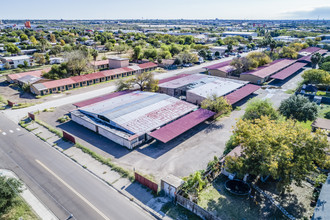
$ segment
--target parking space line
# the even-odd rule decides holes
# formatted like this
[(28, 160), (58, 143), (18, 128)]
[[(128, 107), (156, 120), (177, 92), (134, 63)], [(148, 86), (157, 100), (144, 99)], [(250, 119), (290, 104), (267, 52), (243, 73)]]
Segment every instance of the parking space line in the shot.
[(16, 128), (17, 131), (20, 131), (20, 128)]
[(2, 132), (3, 135), (6, 135), (6, 132)]
[(9, 130), (10, 134), (11, 133), (15, 132), (13, 130)]

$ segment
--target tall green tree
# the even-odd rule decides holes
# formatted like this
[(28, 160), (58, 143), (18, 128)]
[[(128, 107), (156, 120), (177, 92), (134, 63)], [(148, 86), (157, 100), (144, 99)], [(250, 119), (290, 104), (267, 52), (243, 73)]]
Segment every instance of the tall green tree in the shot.
[(314, 70), (321, 61), (322, 59), (322, 57), (320, 53), (316, 53), (312, 55), (311, 58), (312, 67)]
[(5, 50), (9, 53), (13, 54), (17, 54), (21, 51), (20, 50), (17, 46), (12, 43), (7, 44), (5, 46)]
[(278, 114), (276, 110), (270, 101), (266, 99), (266, 100), (257, 99), (255, 98), (248, 102), (245, 112), (242, 118), (246, 120), (251, 120), (260, 119), (262, 115), (263, 116), (267, 116), (272, 120), (277, 120), (278, 118)]
[(330, 84), (330, 73), (324, 70), (318, 69), (312, 69), (310, 70), (306, 70), (302, 75), (303, 80), (304, 78), (304, 83), (315, 84), (321, 84), (329, 86)]
[(289, 98), (282, 101), (279, 108), (279, 112), (285, 117), (295, 119), (299, 121), (315, 120), (317, 116), (318, 112), (318, 108), (316, 103), (315, 102), (311, 102), (308, 98), (301, 95), (293, 95), (289, 97)]

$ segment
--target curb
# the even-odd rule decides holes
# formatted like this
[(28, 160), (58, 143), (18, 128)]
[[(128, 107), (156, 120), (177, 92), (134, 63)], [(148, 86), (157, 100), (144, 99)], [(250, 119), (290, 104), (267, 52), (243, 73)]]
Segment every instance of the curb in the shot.
[[(138, 206), (145, 211), (150, 214), (157, 219), (161, 220), (162, 219), (165, 217), (172, 219), (170, 217), (166, 215), (162, 215), (159, 213), (155, 211), (154, 211), (150, 208), (142, 203), (143, 204), (141, 204), (137, 202), (133, 199), (133, 200), (127, 195), (120, 190), (119, 190), (110, 183), (100, 177), (92, 171), (87, 168), (86, 168), (81, 164), (72, 158), (65, 154), (64, 150), (58, 147), (56, 146), (58, 145), (50, 145), (52, 144), (48, 142), (43, 140), (36, 135), (33, 131), (29, 131), (25, 128), (21, 126), (23, 128), (30, 133), (31, 133), (38, 138), (48, 145), (55, 149), (66, 157), (74, 162), (78, 165), (82, 167), (83, 169), (87, 171), (100, 180), (122, 195), (126, 197), (129, 201), (133, 202), (134, 204)], [(53, 135), (57, 136), (56, 134)]]

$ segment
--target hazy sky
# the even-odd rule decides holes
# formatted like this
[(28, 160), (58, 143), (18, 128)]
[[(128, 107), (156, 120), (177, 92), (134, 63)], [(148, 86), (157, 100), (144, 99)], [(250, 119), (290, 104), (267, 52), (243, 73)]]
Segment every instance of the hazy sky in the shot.
[(5, 0), (0, 0), (0, 19), (132, 19), (136, 18), (153, 19), (212, 19), (216, 18), (223, 19), (318, 19), (330, 19), (330, 0), (56, 0), (52, 1), (46, 0), (17, 0), (13, 1)]

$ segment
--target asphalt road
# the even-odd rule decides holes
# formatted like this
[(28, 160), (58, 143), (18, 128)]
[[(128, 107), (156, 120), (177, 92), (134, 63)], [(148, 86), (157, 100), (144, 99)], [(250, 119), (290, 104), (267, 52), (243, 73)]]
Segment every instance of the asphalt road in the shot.
[(129, 200), (63, 155), (24, 129), (20, 128), (11, 121), (0, 114), (0, 167), (14, 171), (26, 184), (37, 197), (52, 210), (55, 215), (60, 219), (66, 219), (72, 213), (75, 219), (89, 219), (87, 220), (109, 219), (114, 220), (121, 219), (153, 219), (153, 217), (145, 212), (139, 207)]

